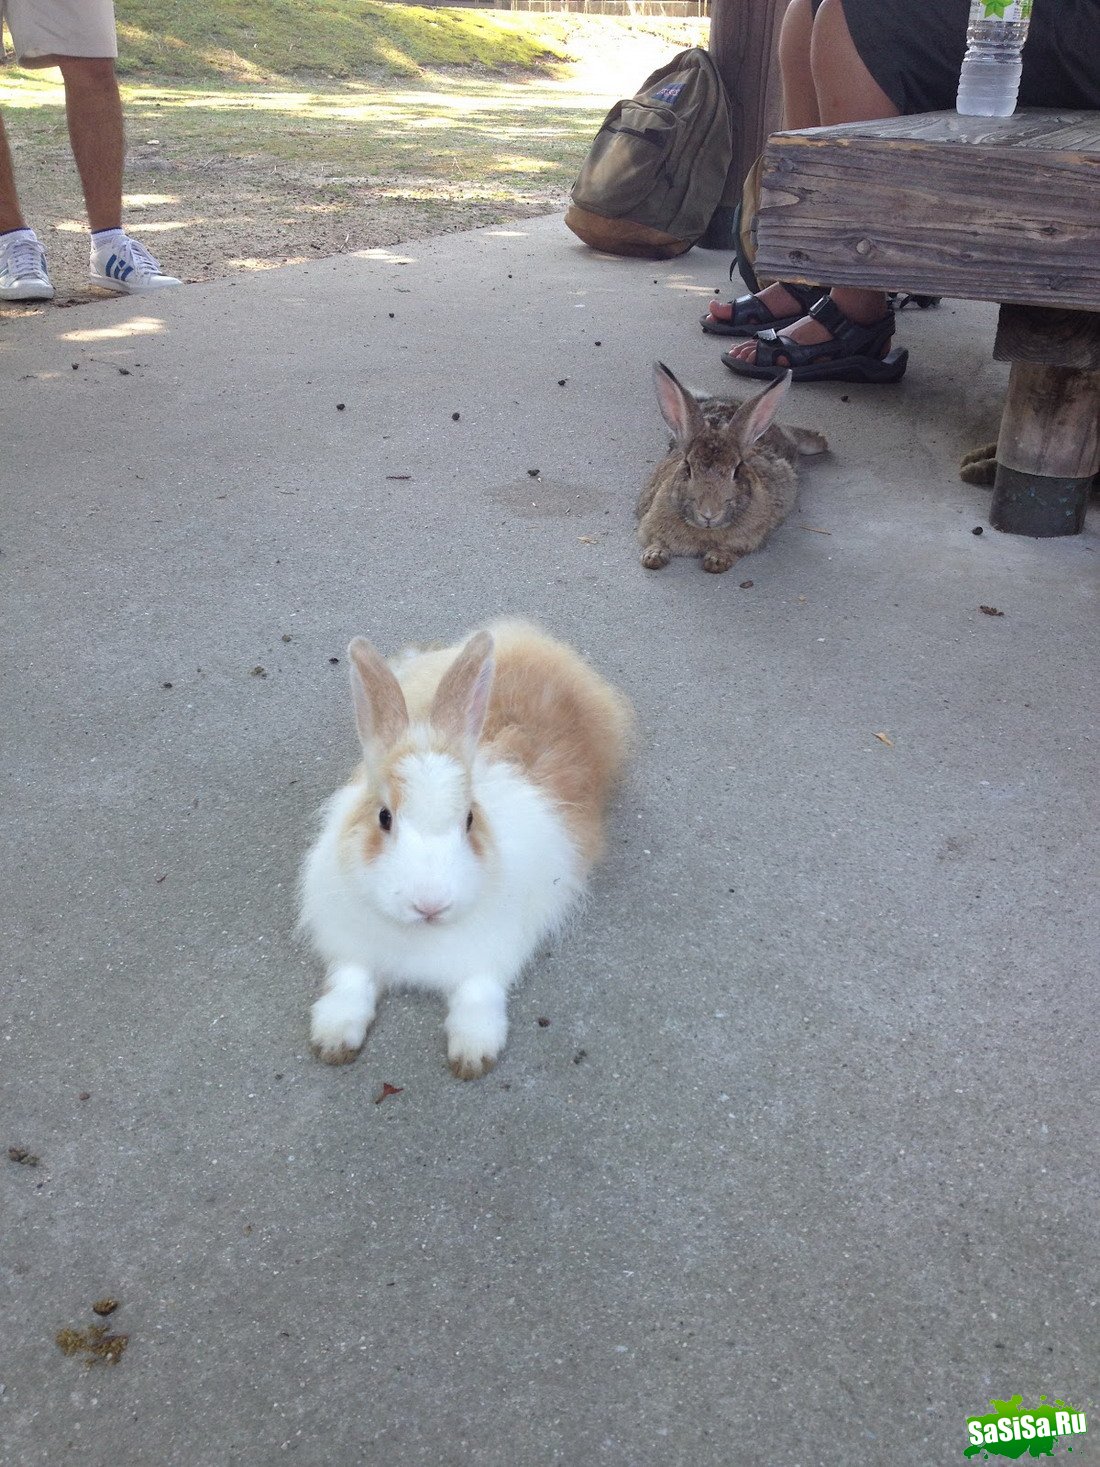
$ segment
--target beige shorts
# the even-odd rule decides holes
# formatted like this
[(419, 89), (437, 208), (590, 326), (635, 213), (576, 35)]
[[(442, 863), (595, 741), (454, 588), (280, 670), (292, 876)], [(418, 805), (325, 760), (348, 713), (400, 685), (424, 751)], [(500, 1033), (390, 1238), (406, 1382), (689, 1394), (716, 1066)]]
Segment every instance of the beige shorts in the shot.
[(56, 56), (111, 58), (118, 57), (113, 0), (0, 0), (0, 21), (6, 21), (12, 37), (17, 61), (27, 67), (50, 65)]

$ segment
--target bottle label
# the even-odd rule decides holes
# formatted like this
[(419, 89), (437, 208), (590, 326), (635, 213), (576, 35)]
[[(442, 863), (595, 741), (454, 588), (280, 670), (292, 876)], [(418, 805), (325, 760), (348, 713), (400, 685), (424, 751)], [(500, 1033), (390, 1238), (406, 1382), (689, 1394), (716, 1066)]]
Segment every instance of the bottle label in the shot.
[(1015, 23), (1029, 21), (1032, 9), (1032, 0), (975, 0), (974, 8), (978, 19)]

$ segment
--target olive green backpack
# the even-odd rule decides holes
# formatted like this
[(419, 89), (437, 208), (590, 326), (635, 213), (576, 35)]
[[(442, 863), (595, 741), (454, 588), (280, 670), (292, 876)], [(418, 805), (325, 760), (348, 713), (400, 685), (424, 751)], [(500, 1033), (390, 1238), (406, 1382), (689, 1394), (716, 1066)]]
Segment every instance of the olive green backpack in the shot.
[(609, 253), (659, 259), (683, 254), (703, 235), (722, 197), (732, 156), (732, 110), (712, 57), (703, 48), (690, 48), (651, 75), (633, 98), (619, 101), (606, 116), (574, 185), (565, 223), (587, 245)]

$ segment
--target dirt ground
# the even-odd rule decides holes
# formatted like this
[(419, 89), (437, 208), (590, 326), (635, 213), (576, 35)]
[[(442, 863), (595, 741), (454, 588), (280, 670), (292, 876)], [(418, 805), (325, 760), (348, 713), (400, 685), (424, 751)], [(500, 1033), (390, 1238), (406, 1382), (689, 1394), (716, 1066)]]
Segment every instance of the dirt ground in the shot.
[[(248, 270), (277, 268), (282, 265), (483, 226), (509, 219), (540, 215), (565, 207), (566, 192), (557, 186), (505, 203), (452, 197), (442, 209), (437, 201), (398, 197), (394, 191), (360, 180), (317, 208), (316, 170), (283, 168), (258, 175), (249, 159), (214, 159), (198, 165), (158, 156), (155, 148), (131, 141), (126, 174), (125, 227), (157, 255), (165, 271), (189, 282), (212, 280)], [(24, 214), (42, 239), (57, 294), (53, 306), (74, 305), (108, 295), (86, 283), (88, 244), (79, 185), (70, 160), (44, 171), (20, 170), (19, 191)], [(185, 201), (183, 227), (164, 228), (158, 207), (140, 201), (166, 195)], [(0, 315), (42, 308), (40, 303), (22, 305), (0, 303)]]
[[(164, 270), (190, 283), (212, 279), (564, 210), (573, 177), (604, 112), (618, 96), (631, 94), (649, 71), (703, 35), (697, 23), (657, 22), (627, 30), (577, 17), (576, 61), (551, 76), (485, 76), (482, 87), (499, 88), (507, 108), (517, 108), (532, 136), (559, 132), (558, 159), (515, 173), (488, 173), (478, 157), (465, 158), (457, 131), (424, 133), (383, 120), (373, 125), (393, 143), (389, 153), (355, 148), (356, 129), (334, 120), (332, 154), (317, 149), (303, 129), (300, 158), (292, 162), (264, 153), (253, 132), (228, 143), (212, 111), (207, 137), (193, 115), (185, 125), (154, 93), (125, 102), (128, 150), (124, 186), (124, 225), (158, 257)], [(6, 117), (23, 214), (43, 241), (56, 294), (55, 309), (107, 296), (87, 283), (87, 236), (82, 198), (60, 111), (55, 105), (49, 127), (13, 107)], [(442, 70), (400, 88), (451, 98), (470, 87), (469, 76)], [(424, 137), (424, 145), (457, 151), (453, 176), (440, 176), (439, 166), (417, 173), (416, 152), (407, 139)], [(42, 309), (41, 304), (0, 304), (0, 315)]]

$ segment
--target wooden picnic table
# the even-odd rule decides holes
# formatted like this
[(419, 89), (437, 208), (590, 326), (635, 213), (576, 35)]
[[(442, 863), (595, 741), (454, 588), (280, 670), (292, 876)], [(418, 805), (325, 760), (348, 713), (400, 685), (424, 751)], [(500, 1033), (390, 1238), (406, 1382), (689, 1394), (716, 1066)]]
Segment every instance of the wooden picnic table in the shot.
[(973, 118), (946, 111), (772, 135), (765, 152), (755, 268), (762, 276), (812, 283), (840, 284), (995, 302), (1001, 306), (993, 356), (1012, 363), (998, 446), (990, 524), (1008, 532), (1042, 536), (1078, 533), (1082, 527), (1092, 480), (1100, 468), (1100, 112), (1028, 109), (1004, 119)]

